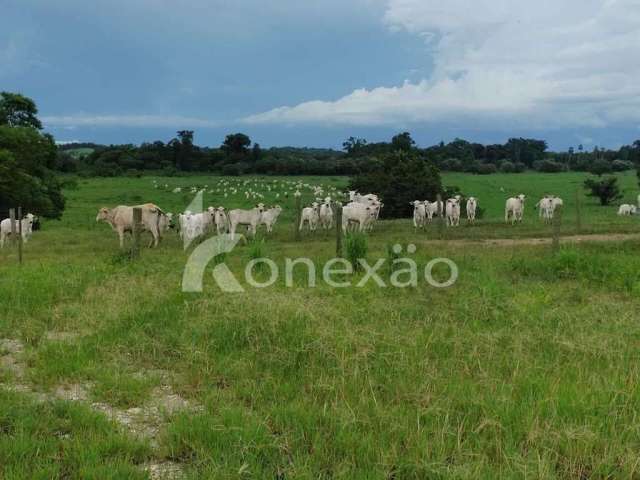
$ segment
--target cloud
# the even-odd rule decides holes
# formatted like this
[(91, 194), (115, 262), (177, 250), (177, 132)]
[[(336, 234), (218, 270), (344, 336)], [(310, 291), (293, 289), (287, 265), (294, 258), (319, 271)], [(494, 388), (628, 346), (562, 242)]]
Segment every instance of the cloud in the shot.
[(82, 127), (133, 127), (188, 128), (192, 127), (203, 128), (212, 128), (220, 126), (218, 122), (211, 120), (173, 115), (99, 115), (77, 114), (79, 115), (59, 116), (46, 116), (42, 117), (42, 121), (45, 127), (73, 128)]
[(285, 106), (244, 118), (247, 124), (300, 124), (395, 125), (436, 122), (456, 124), (461, 121), (474, 122), (480, 128), (511, 128), (518, 126), (531, 128), (600, 127), (615, 124), (640, 123), (640, 64), (636, 61), (640, 56), (640, 0), (541, 0), (535, 3), (528, 0), (449, 0), (445, 3), (434, 0), (389, 0), (383, 21), (389, 29), (424, 37), (427, 52), (433, 57), (434, 69), (430, 77), (417, 82), (406, 81), (401, 85), (356, 90), (334, 101), (309, 101), (293, 106)]

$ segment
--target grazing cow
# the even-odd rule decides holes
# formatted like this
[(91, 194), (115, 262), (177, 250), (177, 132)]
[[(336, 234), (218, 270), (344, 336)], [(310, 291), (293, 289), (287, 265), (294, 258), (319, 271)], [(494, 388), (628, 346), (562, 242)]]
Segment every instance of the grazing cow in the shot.
[(281, 206), (276, 205), (276, 206), (266, 210), (262, 215), (260, 223), (266, 226), (267, 233), (271, 233), (274, 226), (282, 210)]
[(349, 225), (356, 224), (358, 225), (358, 231), (362, 232), (366, 229), (367, 225), (375, 219), (375, 212), (374, 208), (357, 202), (352, 202), (343, 207), (342, 226), (343, 231), (346, 232)]
[(524, 211), (524, 204), (526, 198), (524, 194), (521, 194), (516, 197), (514, 197), (507, 199), (505, 209), (505, 222), (508, 223), (511, 219), (512, 226), (516, 222), (522, 222)]
[(426, 211), (425, 202), (420, 201), (416, 200), (409, 204), (414, 207), (413, 216), (413, 223), (415, 229), (420, 228), (424, 228), (426, 221)]
[(447, 226), (458, 226), (460, 219), (460, 197), (456, 195), (456, 197), (448, 199), (446, 203), (446, 214)]
[(426, 215), (428, 223), (431, 223), (434, 215), (439, 216), (442, 212), (442, 207), (441, 203), (437, 202), (438, 201), (434, 202), (424, 201)]
[(619, 208), (618, 213), (619, 216), (626, 216), (635, 215), (637, 211), (637, 209), (635, 205), (626, 204), (622, 204)]
[(160, 238), (160, 230), (161, 218), (166, 215), (160, 208), (152, 204), (146, 204), (137, 206), (118, 206), (112, 209), (104, 207), (100, 209), (96, 218), (96, 222), (103, 221), (111, 225), (112, 229), (118, 233), (121, 249), (124, 245), (124, 232), (132, 233), (133, 229), (133, 208), (140, 208), (142, 211), (142, 221), (141, 230), (151, 232), (152, 238), (149, 247), (153, 246), (157, 248)]
[(303, 229), (305, 223), (306, 223), (310, 231), (315, 231), (319, 222), (320, 205), (316, 202), (312, 202), (311, 207), (306, 207), (302, 210), (300, 223), (299, 226), (299, 230)]
[[(17, 220), (15, 223), (16, 235), (21, 226), (21, 234), (23, 243), (27, 243), (32, 235), (34, 222), (36, 221), (36, 217), (33, 214), (29, 213), (20, 221), (20, 226)], [(3, 248), (6, 238), (11, 235), (11, 221), (8, 217), (0, 222), (0, 248)]]
[(230, 227), (231, 240), (234, 240), (236, 229), (238, 225), (246, 225), (251, 235), (255, 237), (257, 228), (261, 221), (261, 217), (265, 210), (264, 204), (258, 203), (255, 208), (248, 210), (240, 209), (236, 209), (229, 211), (228, 216)]
[(216, 230), (218, 235), (227, 231), (229, 227), (228, 217), (223, 206), (220, 206), (215, 209), (214, 214), (214, 222), (216, 226)]
[(467, 200), (466, 206), (467, 218), (468, 223), (472, 223), (471, 224), (475, 223), (477, 204), (477, 199), (474, 197), (469, 197)]
[(331, 205), (331, 197), (326, 197), (324, 201), (320, 207), (319, 218), (320, 224), (323, 229), (328, 229), (332, 228), (333, 222), (333, 211)]

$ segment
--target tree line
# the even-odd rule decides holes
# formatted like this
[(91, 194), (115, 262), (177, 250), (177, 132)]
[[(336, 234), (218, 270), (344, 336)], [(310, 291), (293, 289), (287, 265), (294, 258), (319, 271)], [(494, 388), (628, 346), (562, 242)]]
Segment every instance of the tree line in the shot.
[(425, 148), (418, 148), (408, 132), (399, 133), (388, 142), (367, 143), (366, 139), (351, 137), (344, 142), (342, 151), (317, 148), (276, 147), (264, 149), (243, 133), (228, 134), (219, 147), (205, 147), (194, 144), (194, 130), (181, 130), (169, 142), (158, 141), (136, 145), (67, 144), (59, 146), (56, 167), (60, 171), (89, 176), (104, 176), (139, 175), (146, 171), (172, 176), (187, 172), (214, 172), (226, 175), (259, 174), (286, 175), (355, 175), (375, 170), (392, 151), (416, 151), (443, 171), (465, 172), (474, 174), (517, 173), (532, 170), (549, 173), (572, 171), (590, 172), (598, 175), (632, 169), (640, 162), (640, 140), (616, 150), (595, 147), (590, 151), (579, 145), (560, 152), (550, 151), (545, 140), (513, 137), (503, 144), (481, 144), (459, 139)]

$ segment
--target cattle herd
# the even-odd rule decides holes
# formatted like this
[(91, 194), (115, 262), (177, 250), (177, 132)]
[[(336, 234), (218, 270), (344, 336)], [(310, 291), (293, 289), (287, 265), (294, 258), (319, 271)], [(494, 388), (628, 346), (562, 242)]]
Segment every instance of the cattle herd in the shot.
[[(177, 228), (185, 245), (214, 231), (218, 234), (229, 233), (233, 240), (239, 227), (245, 227), (248, 234), (255, 236), (259, 227), (264, 225), (267, 233), (271, 233), (282, 211), (281, 206), (266, 207), (263, 202), (250, 209), (234, 209), (227, 211), (223, 206), (209, 207), (204, 211), (196, 213), (188, 211), (177, 215), (177, 219), (153, 203), (134, 206), (118, 206), (114, 208), (100, 208), (95, 221), (107, 222), (118, 235), (120, 246), (124, 247), (124, 234), (133, 231), (135, 207), (141, 209), (141, 230), (149, 232), (152, 238), (149, 246), (157, 246), (163, 235), (173, 228)], [(341, 226), (343, 231), (356, 230), (360, 232), (367, 232), (372, 230), (384, 205), (376, 194), (363, 195), (355, 191), (348, 191), (349, 201), (343, 205), (332, 200), (343, 195), (332, 186), (330, 194), (323, 199), (319, 198), (301, 210), (298, 228), (315, 232), (318, 228), (326, 230), (334, 228), (336, 208), (341, 208)], [(444, 201), (415, 200), (409, 204), (413, 207), (413, 225), (415, 229), (423, 228), (432, 223), (433, 217), (443, 217), (446, 225), (452, 227), (460, 226), (462, 196), (457, 195)], [(526, 196), (521, 194), (505, 200), (505, 222), (513, 224), (523, 222)], [(548, 194), (535, 204), (541, 219), (546, 222), (552, 221), (555, 213), (563, 204), (563, 199)], [(31, 238), (36, 217), (30, 213), (12, 227), (21, 232), (24, 243)], [(471, 224), (475, 223), (478, 201), (476, 197), (467, 197), (465, 206), (467, 222)], [(12, 233), (11, 219), (4, 219), (0, 224), (0, 248), (4, 246), (6, 240)], [(299, 197), (302, 187), (311, 189), (317, 196), (325, 192), (321, 187), (289, 182), (294, 186), (292, 194)], [(635, 215), (638, 211), (636, 205), (623, 204), (619, 207), (618, 216)], [(262, 199), (262, 194), (250, 189), (244, 192), (247, 199)], [(237, 187), (215, 191), (226, 196), (230, 193), (237, 194)], [(180, 193), (182, 188), (174, 188), (171, 192)], [(286, 199), (290, 192), (286, 191), (283, 195)], [(197, 193), (194, 186), (190, 192)], [(640, 195), (637, 202), (640, 206)], [(154, 182), (155, 188), (160, 187)]]

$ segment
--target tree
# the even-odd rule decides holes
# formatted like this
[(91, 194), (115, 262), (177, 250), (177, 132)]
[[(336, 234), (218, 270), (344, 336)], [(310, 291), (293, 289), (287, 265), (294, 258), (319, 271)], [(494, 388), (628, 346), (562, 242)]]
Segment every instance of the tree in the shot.
[(391, 143), (394, 150), (398, 150), (408, 152), (414, 147), (415, 141), (411, 137), (410, 132), (404, 132), (399, 134), (398, 134), (393, 137)]
[(29, 127), (37, 129), (42, 129), (42, 125), (40, 121), (36, 116), (38, 112), (35, 102), (31, 99), (20, 94), (7, 92), (4, 91), (0, 93), (0, 125), (7, 125), (11, 127)]
[(606, 177), (599, 179), (589, 178), (584, 181), (584, 185), (585, 189), (589, 190), (588, 196), (595, 197), (599, 199), (602, 206), (608, 205), (612, 202), (623, 197), (618, 186), (616, 177)]
[(252, 161), (255, 163), (259, 161), (261, 159), (262, 155), (262, 151), (259, 143), (254, 143), (252, 150)]
[(174, 162), (176, 169), (181, 170), (188, 171), (193, 169), (193, 161), (194, 147), (193, 142), (194, 132), (189, 130), (177, 131), (177, 138), (175, 138), (169, 142), (169, 146), (173, 149), (174, 158)]
[(227, 135), (221, 147), (222, 150), (226, 153), (228, 157), (234, 157), (237, 159), (247, 156), (249, 146), (251, 145), (251, 141), (249, 137), (242, 133), (236, 133)]
[(361, 138), (356, 138), (351, 135), (342, 145), (344, 151), (350, 156), (356, 156), (368, 142), (365, 139)]
[(46, 217), (57, 218), (61, 216), (65, 204), (61, 184), (51, 170), (56, 164), (57, 149), (51, 135), (44, 135), (32, 127), (12, 127), (5, 125), (0, 127), (0, 216), (5, 216), (9, 208), (20, 206), (27, 212)]
[(443, 192), (439, 170), (432, 162), (428, 161), (415, 151), (408, 152), (400, 150), (385, 155), (374, 170), (356, 176), (351, 179), (349, 189), (356, 190), (363, 193), (374, 193), (380, 196), (384, 204), (381, 215), (387, 218), (401, 218), (410, 215), (412, 208), (409, 204), (415, 200), (435, 199), (436, 195)]

